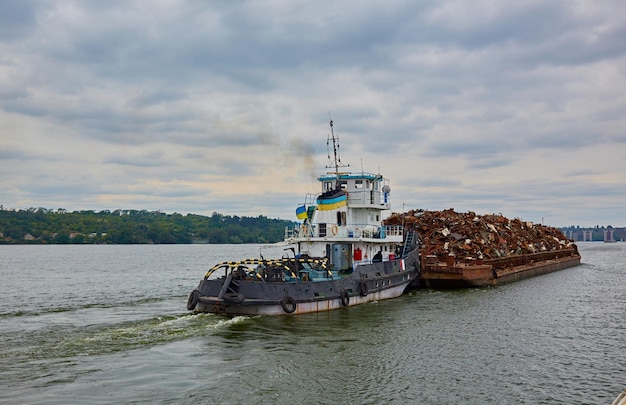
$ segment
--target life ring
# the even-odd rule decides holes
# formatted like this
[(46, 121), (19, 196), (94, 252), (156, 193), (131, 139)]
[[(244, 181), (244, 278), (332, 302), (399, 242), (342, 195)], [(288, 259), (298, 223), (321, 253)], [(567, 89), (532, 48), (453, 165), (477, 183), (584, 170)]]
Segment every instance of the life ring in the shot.
[(234, 304), (242, 304), (245, 298), (243, 294), (237, 293), (227, 293), (223, 295), (223, 300), (225, 303)]
[(308, 282), (310, 281), (310, 277), (308, 273), (303, 273), (302, 277), (302, 281), (304, 282)]
[(198, 302), (200, 293), (197, 289), (194, 289), (190, 294), (188, 300), (187, 306), (188, 310), (194, 310)]
[(289, 296), (286, 296), (282, 299), (281, 304), (282, 307), (285, 313), (292, 313), (296, 310), (297, 304), (294, 298), (293, 298)]
[(347, 291), (346, 290), (342, 290), (341, 295), (341, 303), (343, 306), (347, 306), (349, 305), (350, 297)]
[(360, 295), (364, 297), (368, 295), (368, 287), (366, 282), (365, 281), (361, 281), (361, 282), (359, 285), (359, 289)]
[(336, 236), (338, 232), (338, 228), (336, 224), (333, 224), (331, 227), (331, 234), (334, 236)]

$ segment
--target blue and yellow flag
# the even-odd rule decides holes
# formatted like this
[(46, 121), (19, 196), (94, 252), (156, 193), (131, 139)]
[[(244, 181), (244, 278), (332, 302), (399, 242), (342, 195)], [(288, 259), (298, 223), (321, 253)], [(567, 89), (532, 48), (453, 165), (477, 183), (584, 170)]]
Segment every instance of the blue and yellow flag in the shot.
[(296, 214), (297, 218), (302, 220), (307, 218), (307, 211), (305, 206), (303, 205), (296, 208)]
[(345, 194), (340, 195), (340, 196), (332, 198), (318, 198), (317, 203), (318, 201), (318, 209), (323, 210), (331, 210), (340, 208), (347, 205), (347, 199)]

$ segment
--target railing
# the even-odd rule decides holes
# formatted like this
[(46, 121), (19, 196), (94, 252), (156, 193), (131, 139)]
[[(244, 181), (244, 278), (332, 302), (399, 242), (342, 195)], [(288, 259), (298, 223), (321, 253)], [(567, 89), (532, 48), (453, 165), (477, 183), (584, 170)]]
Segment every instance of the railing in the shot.
[[(472, 258), (470, 262), (466, 262), (466, 264), (479, 265), (491, 265), (494, 270), (502, 270), (525, 265), (576, 256), (578, 253), (577, 249), (563, 249), (559, 250), (534, 253), (517, 255), (499, 258), (480, 260)], [(446, 264), (445, 272), (454, 273), (462, 273), (462, 267), (457, 267), (460, 262), (446, 253), (442, 253), (437, 255), (430, 255), (422, 258), (422, 265), (426, 267), (437, 268), (438, 263), (445, 262)], [(453, 259), (450, 261), (450, 256)]]
[(492, 265), (494, 269), (503, 269), (525, 265), (545, 261), (574, 256), (578, 254), (577, 250), (573, 249), (563, 249), (561, 250), (549, 251), (537, 253), (506, 257), (501, 258), (484, 260), (484, 263)]
[(302, 237), (321, 237), (362, 238), (384, 239), (390, 236), (398, 236), (402, 237), (403, 233), (403, 226), (397, 225), (377, 226), (375, 225), (359, 224), (343, 226), (338, 226), (335, 224), (323, 224), (316, 223), (312, 224), (304, 224), (285, 228), (285, 239), (290, 239)]
[(371, 205), (384, 207), (385, 209), (389, 209), (391, 204), (389, 196), (385, 197), (384, 193), (379, 191), (363, 190), (351, 190), (347, 192), (348, 205), (353, 206), (369, 206)]

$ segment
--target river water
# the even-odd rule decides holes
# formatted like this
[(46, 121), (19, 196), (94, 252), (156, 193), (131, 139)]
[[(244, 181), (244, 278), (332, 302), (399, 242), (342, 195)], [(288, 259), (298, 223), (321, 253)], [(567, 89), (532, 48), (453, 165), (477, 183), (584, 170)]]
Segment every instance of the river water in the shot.
[(228, 318), (209, 314), (191, 315), (186, 309), (187, 296), (214, 262), (259, 256), (258, 245), (0, 246), (0, 403), (19, 404), (117, 403), (334, 404), (444, 404), (609, 404), (626, 386), (626, 244), (583, 243), (578, 246), (584, 258), (581, 266), (495, 288), (443, 291), (419, 290), (395, 299), (325, 313), (276, 317)]

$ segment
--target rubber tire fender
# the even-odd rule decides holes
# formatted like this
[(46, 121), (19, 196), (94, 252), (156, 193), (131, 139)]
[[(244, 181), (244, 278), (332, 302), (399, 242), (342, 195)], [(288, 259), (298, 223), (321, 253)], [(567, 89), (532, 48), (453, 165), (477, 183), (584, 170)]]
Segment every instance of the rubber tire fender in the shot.
[(297, 307), (297, 303), (295, 299), (289, 296), (285, 296), (281, 301), (281, 306), (285, 313), (290, 313), (288, 314), (295, 312), (295, 311)]
[(197, 289), (194, 289), (190, 294), (188, 299), (187, 308), (189, 310), (194, 310), (197, 304), (199, 299), (200, 293)]
[(232, 304), (242, 304), (245, 298), (243, 294), (237, 293), (225, 293), (222, 298), (225, 303)]
[(342, 290), (341, 295), (341, 304), (344, 306), (348, 306), (350, 301), (350, 297), (347, 291), (346, 290)]

